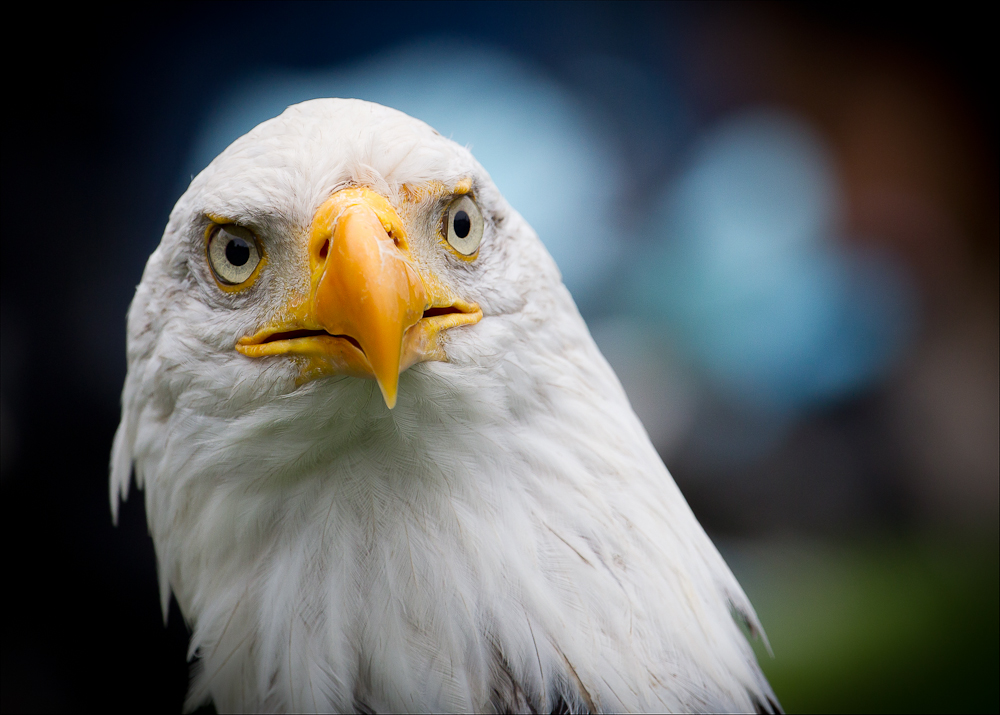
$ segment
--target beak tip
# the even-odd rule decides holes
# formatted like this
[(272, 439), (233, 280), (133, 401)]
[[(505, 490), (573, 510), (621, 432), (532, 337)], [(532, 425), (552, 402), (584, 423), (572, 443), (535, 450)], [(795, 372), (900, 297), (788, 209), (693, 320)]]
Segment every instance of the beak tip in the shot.
[(386, 405), (389, 410), (392, 410), (395, 406), (397, 402), (398, 384), (398, 379), (392, 384), (386, 384), (381, 380), (377, 380), (378, 384)]

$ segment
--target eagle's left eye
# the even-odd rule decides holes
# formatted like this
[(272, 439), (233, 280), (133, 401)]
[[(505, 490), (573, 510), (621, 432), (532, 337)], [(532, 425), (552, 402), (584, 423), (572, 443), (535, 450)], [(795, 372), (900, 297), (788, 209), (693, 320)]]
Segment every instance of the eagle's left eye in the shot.
[(251, 278), (261, 259), (261, 253), (256, 238), (249, 230), (233, 224), (227, 224), (218, 227), (209, 238), (208, 251), (209, 261), (213, 271), (220, 283), (231, 286), (240, 285)]
[(474, 200), (469, 195), (462, 195), (455, 199), (448, 208), (445, 218), (445, 236), (447, 241), (455, 251), (464, 256), (473, 256), (479, 248), (483, 236), (484, 226), (483, 216)]

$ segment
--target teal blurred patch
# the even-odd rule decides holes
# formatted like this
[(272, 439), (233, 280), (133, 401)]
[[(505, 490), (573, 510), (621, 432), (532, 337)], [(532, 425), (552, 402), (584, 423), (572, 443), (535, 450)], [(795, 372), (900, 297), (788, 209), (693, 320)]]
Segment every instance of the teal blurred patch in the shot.
[(776, 110), (755, 110), (738, 114), (706, 133), (685, 170), (662, 197), (645, 257), (637, 267), (632, 296), (651, 319), (660, 320), (693, 365), (730, 398), (766, 413), (795, 412), (857, 394), (883, 378), (909, 342), (915, 323), (915, 292), (895, 258), (850, 248), (841, 225), (842, 202), (834, 163), (820, 136), (802, 121)]

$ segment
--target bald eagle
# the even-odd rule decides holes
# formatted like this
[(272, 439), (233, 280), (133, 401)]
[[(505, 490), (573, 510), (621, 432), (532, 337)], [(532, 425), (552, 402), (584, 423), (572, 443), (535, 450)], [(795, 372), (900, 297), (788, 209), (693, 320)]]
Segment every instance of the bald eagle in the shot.
[(128, 315), (127, 372), (109, 476), (113, 514), (127, 496), (132, 475), (143, 492), (165, 610), (172, 592), (192, 630), (190, 653), (196, 665), (187, 708), (208, 702), (225, 711), (495, 711), (499, 712), (774, 711), (779, 707), (737, 620), (758, 634), (759, 622), (746, 596), (675, 486), (535, 232), (505, 200), (469, 151), (404, 113), (360, 100), (322, 99), (295, 105), (234, 142), (194, 179), (173, 210), (161, 241), (149, 259)]

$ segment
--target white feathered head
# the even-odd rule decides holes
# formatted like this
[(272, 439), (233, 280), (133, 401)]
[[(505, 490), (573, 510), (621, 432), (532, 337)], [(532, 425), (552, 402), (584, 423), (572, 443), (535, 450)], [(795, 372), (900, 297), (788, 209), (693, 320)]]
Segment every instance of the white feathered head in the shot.
[(143, 488), (159, 564), (164, 607), (172, 590), (194, 630), (191, 653), (201, 658), (190, 705), (212, 698), (221, 709), (531, 710), (732, 709), (767, 703), (771, 693), (729, 612), (734, 609), (755, 628), (751, 607), (667, 474), (535, 233), (507, 203), (469, 151), (398, 111), (357, 100), (317, 100), (294, 106), (240, 138), (195, 178), (172, 212), (162, 242), (149, 260), (128, 317), (128, 373), (112, 460), (112, 506), (127, 495), (131, 472)]

